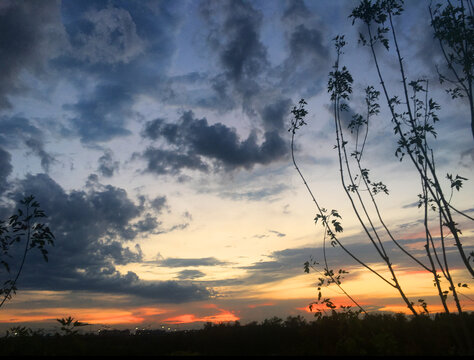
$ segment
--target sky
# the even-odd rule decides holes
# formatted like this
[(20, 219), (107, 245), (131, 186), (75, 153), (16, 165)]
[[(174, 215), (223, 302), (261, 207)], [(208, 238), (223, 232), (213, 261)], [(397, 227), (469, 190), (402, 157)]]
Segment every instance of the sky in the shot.
[[(333, 118), (326, 81), (336, 58), (332, 38), (344, 33), (347, 44), (341, 59), (355, 78), (349, 106), (353, 113), (364, 110), (364, 87), (379, 86), (370, 52), (356, 42), (362, 27), (347, 17), (357, 1), (190, 1), (104, 1), (74, 0), (0, 1), (0, 218), (6, 219), (14, 212), (23, 196), (32, 193), (48, 215), (47, 222), (55, 236), (55, 247), (48, 247), (48, 263), (36, 252), (30, 252), (17, 285), (18, 293), (0, 309), (0, 328), (20, 325), (52, 327), (56, 318), (71, 316), (98, 327), (193, 327), (207, 322), (238, 321), (246, 323), (272, 317), (302, 316), (312, 319), (308, 304), (317, 298), (317, 272), (304, 273), (303, 264), (312, 258), (322, 264), (323, 228), (314, 224), (316, 209), (290, 158), (290, 110), (303, 98), (307, 101), (307, 124), (296, 133), (295, 157), (320, 205), (340, 212), (344, 229), (340, 239), (353, 252), (382, 272), (384, 268), (361, 228), (340, 183)], [(438, 170), (448, 193), (450, 188), (444, 174), (458, 174), (470, 180), (451, 199), (455, 207), (472, 215), (474, 147), (466, 99), (451, 100), (436, 76), (436, 66), (445, 69), (438, 43), (432, 38), (427, 1), (408, 0), (396, 24), (409, 79), (429, 79), (430, 95), (440, 104), (437, 140), (432, 141)], [(371, 124), (364, 162), (372, 177), (387, 184), (389, 195), (376, 195), (383, 215), (396, 238), (420, 258), (424, 256), (423, 211), (416, 206), (421, 187), (410, 161), (395, 158), (396, 141), (383, 97), (380, 114)], [(338, 247), (326, 249), (330, 268), (349, 270), (342, 286), (369, 311), (407, 311), (397, 292), (356, 264)], [(410, 300), (425, 299), (433, 312), (442, 310), (430, 277), (386, 240), (398, 274)], [(401, 90), (393, 48), (377, 48), (387, 81), (395, 94)], [(474, 228), (464, 217), (457, 218), (466, 252), (473, 250)], [(456, 281), (470, 283), (451, 244), (447, 247)], [(343, 305), (351, 304), (337, 288), (323, 288), (324, 295)], [(462, 305), (467, 310), (474, 310), (474, 294), (470, 288), (463, 290)], [(11, 270), (18, 269), (18, 251), (12, 251)], [(2, 280), (8, 276), (2, 268)]]

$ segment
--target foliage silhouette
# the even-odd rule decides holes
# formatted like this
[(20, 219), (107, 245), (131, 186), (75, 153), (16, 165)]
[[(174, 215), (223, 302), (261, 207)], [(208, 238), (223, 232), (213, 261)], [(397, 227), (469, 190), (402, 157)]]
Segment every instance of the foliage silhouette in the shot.
[[(303, 98), (292, 110), (291, 131), (291, 150), (293, 163), (317, 208), (316, 223), (320, 220), (324, 228), (323, 255), (325, 263), (324, 276), (318, 284), (318, 304), (323, 304), (335, 314), (335, 304), (329, 299), (321, 299), (321, 285), (334, 283), (340, 286), (340, 279), (334, 279), (335, 271), (328, 269), (325, 251), (326, 235), (332, 246), (338, 246), (357, 262), (397, 290), (407, 307), (414, 316), (429, 314), (427, 303), (422, 299), (418, 299), (419, 312), (415, 307), (415, 303), (409, 299), (399, 282), (391, 256), (386, 247), (387, 238), (418, 266), (432, 274), (434, 283), (445, 312), (450, 313), (447, 302), (448, 294), (452, 296), (458, 313), (463, 315), (458, 289), (469, 286), (460, 282), (456, 285), (447, 262), (446, 236), (453, 236), (458, 252), (466, 270), (472, 275), (474, 274), (470, 261), (463, 248), (461, 240), (462, 234), (453, 216), (453, 211), (469, 219), (474, 220), (451, 205), (453, 190), (459, 191), (466, 178), (459, 175), (447, 175), (450, 187), (450, 194), (445, 193), (436, 169), (435, 155), (430, 144), (431, 138), (436, 138), (435, 123), (440, 120), (436, 112), (441, 107), (429, 96), (428, 81), (422, 78), (408, 81), (393, 19), (404, 11), (403, 1), (389, 0), (363, 0), (353, 10), (350, 16), (353, 20), (362, 22), (368, 35), (359, 34), (359, 43), (369, 48), (381, 86), (380, 92), (370, 85), (365, 88), (366, 115), (355, 114), (347, 127), (342, 122), (343, 113), (349, 111), (354, 79), (346, 66), (340, 65), (346, 41), (342, 35), (335, 36), (336, 59), (333, 69), (329, 74), (328, 88), (333, 106), (334, 123), (340, 178), (343, 189), (365, 234), (390, 274), (389, 278), (366, 263), (341, 243), (340, 236), (343, 231), (340, 214), (337, 210), (328, 211), (320, 206), (297, 164), (294, 155), (294, 140), (296, 131), (305, 125), (306, 102)], [(376, 196), (380, 194), (389, 194), (388, 187), (380, 181), (373, 181), (370, 177), (370, 170), (363, 166), (363, 156), (368, 150), (366, 145), (372, 117), (379, 115), (381, 106), (377, 101), (381, 93), (385, 98), (397, 142), (395, 156), (401, 161), (408, 157), (418, 174), (422, 192), (418, 195), (419, 206), (424, 208), (423, 221), (426, 241), (425, 246), (426, 260), (422, 261), (406, 250), (393, 235), (380, 212)], [(381, 44), (383, 49), (388, 51), (393, 47), (398, 64), (402, 93), (401, 97), (390, 95), (392, 84), (386, 82), (384, 70), (380, 64), (376, 44)], [(460, 315), (462, 333), (470, 347), (470, 332)], [(437, 213), (438, 219), (434, 222), (428, 211)], [(438, 240), (432, 234), (437, 228), (441, 232)], [(304, 267), (307, 273), (311, 264), (307, 262)], [(347, 130), (351, 132), (353, 142), (346, 134)], [(354, 304), (358, 304), (344, 291)], [(448, 229), (449, 233), (443, 232), (444, 227)], [(319, 310), (315, 315), (322, 317)], [(449, 284), (444, 285), (443, 280)]]
[[(0, 222), (0, 241), (1, 247), (0, 264), (9, 279), (5, 280), (0, 290), (0, 295), (2, 299), (0, 303), (0, 307), (16, 293), (17, 289), (16, 285), (24, 266), (27, 255), (31, 250), (36, 249), (41, 253), (44, 261), (48, 262), (48, 252), (46, 248), (49, 245), (54, 245), (54, 236), (50, 229), (44, 223), (40, 223), (38, 219), (47, 217), (33, 195), (29, 195), (19, 202), (23, 206), (17, 210), (16, 214), (10, 216), (9, 220), (5, 222)], [(11, 277), (11, 261), (15, 247), (20, 245), (24, 241), (24, 247), (21, 253), (21, 258), (15, 276)]]
[[(432, 99), (428, 97), (428, 80), (418, 79), (408, 82), (402, 55), (397, 40), (397, 33), (392, 19), (403, 12), (403, 1), (363, 1), (352, 13), (353, 22), (360, 19), (366, 26), (369, 38), (365, 38), (360, 33), (360, 42), (369, 47), (375, 63), (376, 69), (394, 126), (394, 132), (398, 137), (398, 145), (395, 155), (402, 161), (405, 155), (409, 157), (419, 175), (422, 187), (422, 192), (419, 196), (419, 207), (424, 206), (424, 224), (426, 235), (426, 243), (425, 247), (439, 295), (446, 312), (449, 312), (445, 302), (447, 293), (441, 290), (433, 259), (436, 258), (439, 269), (447, 281), (458, 311), (462, 311), (446, 257), (445, 238), (442, 227), (447, 227), (454, 238), (460, 257), (469, 273), (474, 276), (473, 269), (463, 249), (460, 237), (461, 232), (453, 218), (450, 204), (452, 196), (448, 198), (445, 194), (436, 169), (434, 152), (429, 144), (429, 136), (436, 138), (435, 124), (439, 119), (435, 111), (441, 107)], [(389, 95), (389, 85), (385, 81), (375, 48), (376, 42), (381, 42), (388, 51), (390, 42), (385, 34), (391, 34), (399, 66), (400, 78), (403, 88), (403, 94), (401, 98)], [(438, 224), (441, 234), (440, 244), (443, 261), (441, 263), (432, 235), (434, 229), (429, 227), (428, 213), (429, 208), (439, 213), (439, 220)], [(460, 190), (463, 178), (457, 175), (455, 184), (451, 180), (451, 192), (454, 186)], [(409, 87), (414, 95), (409, 97)], [(424, 100), (419, 98), (424, 94)], [(372, 35), (375, 30), (376, 35)]]
[(434, 8), (430, 5), (429, 9), (431, 18), (431, 24), (434, 30), (434, 36), (438, 39), (450, 76), (443, 74), (438, 70), (439, 79), (441, 83), (447, 82), (453, 86), (446, 90), (453, 99), (467, 97), (470, 109), (472, 134), (474, 139), (474, 112), (473, 89), (472, 83), (473, 79), (474, 71), (474, 8), (472, 0), (457, 0), (457, 7), (450, 1), (440, 4), (436, 4)]
[[(368, 314), (361, 318), (338, 314), (306, 321), (300, 316), (289, 316), (285, 320), (275, 317), (259, 322), (253, 322), (243, 325), (238, 322), (232, 323), (207, 324), (201, 330), (188, 330), (172, 332), (157, 331), (132, 334), (128, 332), (100, 335), (91, 333), (68, 335), (47, 335), (31, 331), (17, 332), (0, 338), (0, 346), (3, 355), (46, 355), (50, 356), (65, 355), (220, 355), (370, 355), (468, 355), (465, 344), (450, 332), (451, 325), (460, 326), (460, 316), (453, 314), (439, 314), (433, 317), (423, 316), (410, 319), (402, 314)], [(465, 319), (470, 329), (474, 331), (474, 314), (467, 314)]]
[(74, 319), (74, 318), (70, 316), (66, 318), (56, 319), (61, 325), (60, 329), (63, 335), (70, 336), (75, 335), (79, 332), (77, 328), (89, 325), (90, 324), (84, 323)]

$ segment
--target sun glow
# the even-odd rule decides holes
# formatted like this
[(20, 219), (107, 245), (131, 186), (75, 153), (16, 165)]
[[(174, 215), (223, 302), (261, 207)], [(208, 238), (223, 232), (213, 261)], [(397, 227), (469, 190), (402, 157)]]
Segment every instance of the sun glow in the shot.
[(45, 309), (33, 311), (29, 310), (16, 310), (9, 315), (7, 312), (7, 317), (1, 320), (1, 322), (19, 323), (24, 322), (38, 322), (49, 321), (64, 317), (71, 316), (77, 320), (90, 324), (107, 324), (111, 325), (122, 324), (137, 324), (142, 323), (151, 317), (165, 313), (166, 311), (158, 308), (144, 307), (143, 308), (127, 309), (99, 308), (77, 309), (65, 308)]
[(167, 323), (174, 324), (181, 324), (199, 322), (208, 322), (217, 323), (237, 321), (241, 319), (234, 313), (234, 312), (222, 309), (218, 309), (220, 313), (206, 316), (197, 316), (193, 314), (185, 314), (165, 319), (163, 321)]

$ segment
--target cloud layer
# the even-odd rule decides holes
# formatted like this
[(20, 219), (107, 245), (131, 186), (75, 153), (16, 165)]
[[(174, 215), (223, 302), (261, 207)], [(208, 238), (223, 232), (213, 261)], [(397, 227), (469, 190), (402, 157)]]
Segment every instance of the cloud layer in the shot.
[(251, 169), (255, 164), (267, 164), (287, 155), (288, 149), (286, 141), (282, 139), (277, 131), (271, 131), (265, 132), (263, 142), (259, 145), (256, 133), (251, 133), (246, 140), (240, 140), (236, 130), (228, 127), (221, 123), (210, 125), (206, 118), (199, 119), (195, 117), (192, 111), (187, 111), (174, 123), (168, 123), (159, 118), (146, 123), (143, 136), (152, 140), (164, 140), (167, 144), (172, 146), (172, 150), (164, 150), (150, 146), (143, 154), (148, 163), (147, 171), (161, 174), (170, 172), (177, 173), (184, 168), (203, 171), (209, 171), (209, 161), (216, 167), (222, 166), (226, 170), (241, 168)]
[[(163, 302), (182, 302), (206, 299), (212, 294), (208, 289), (188, 283), (184, 284), (176, 281), (142, 281), (132, 270), (123, 275), (116, 269), (116, 265), (125, 265), (143, 261), (143, 255), (140, 246), (131, 242), (152, 232), (161, 231), (160, 224), (152, 214), (146, 212), (147, 207), (143, 204), (135, 204), (124, 189), (98, 183), (96, 177), (91, 176), (86, 190), (80, 190), (67, 192), (46, 174), (27, 175), (25, 179), (16, 184), (15, 191), (9, 195), (16, 200), (23, 194), (35, 194), (37, 200), (48, 216), (48, 221), (55, 235), (55, 246), (49, 250), (49, 262), (45, 264), (39, 254), (31, 253), (19, 284), (19, 288), (41, 290), (75, 290), (121, 294), (150, 298)], [(155, 202), (154, 207), (160, 210), (164, 205), (163, 201)], [(12, 263), (12, 268), (16, 269), (18, 264)]]

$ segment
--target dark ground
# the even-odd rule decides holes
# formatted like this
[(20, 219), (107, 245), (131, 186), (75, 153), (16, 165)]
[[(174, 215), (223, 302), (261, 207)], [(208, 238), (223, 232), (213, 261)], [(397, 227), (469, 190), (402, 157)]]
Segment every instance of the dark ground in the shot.
[(473, 354), (468, 350), (474, 329), (474, 313), (465, 314), (464, 325), (459, 316), (438, 315), (434, 317), (423, 316), (416, 319), (410, 319), (402, 315), (370, 315), (363, 318), (352, 316), (337, 316), (325, 317), (309, 322), (300, 317), (290, 317), (285, 320), (274, 318), (268, 319), (260, 323), (255, 322), (244, 325), (238, 323), (213, 325), (209, 323), (201, 330), (173, 332), (149, 331), (132, 335), (127, 332), (108, 333), (100, 335), (46, 335), (30, 333), (22, 336), (11, 334), (0, 339), (0, 351), (3, 356), (22, 355), (213, 355), (401, 355), (420, 355), (433, 356), (464, 355)]

